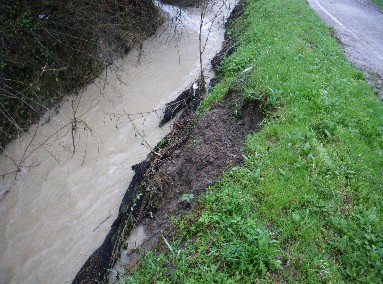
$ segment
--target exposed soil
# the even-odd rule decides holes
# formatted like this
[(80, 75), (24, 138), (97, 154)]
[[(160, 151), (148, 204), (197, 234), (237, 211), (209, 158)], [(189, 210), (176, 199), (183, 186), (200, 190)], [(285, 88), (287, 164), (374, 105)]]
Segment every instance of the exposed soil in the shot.
[[(186, 143), (173, 152), (172, 156), (162, 164), (153, 176), (153, 180), (166, 180), (166, 190), (164, 199), (159, 206), (159, 210), (150, 218), (146, 218), (143, 222), (147, 239), (141, 246), (140, 252), (150, 249), (154, 249), (159, 241), (162, 242), (162, 236), (167, 236), (173, 229), (171, 217), (179, 216), (186, 210), (198, 206), (196, 202), (181, 201), (182, 194), (193, 194), (197, 196), (204, 192), (208, 187), (220, 179), (222, 173), (243, 162), (242, 149), (244, 137), (248, 134), (257, 130), (259, 123), (262, 119), (262, 115), (257, 111), (256, 106), (244, 104), (235, 88), (227, 95), (225, 99), (214, 107), (191, 131), (189, 138)], [(234, 116), (233, 105), (242, 105), (242, 114), (240, 118)]]
[(192, 6), (197, 7), (199, 4), (200, 0), (161, 0), (161, 2), (165, 4), (169, 4), (175, 6), (187, 7), (187, 6), (191, 7)]
[[(120, 256), (120, 248), (131, 231), (135, 227), (141, 222), (145, 228), (146, 240), (138, 250), (142, 251), (152, 249), (157, 245), (161, 237), (169, 234), (173, 229), (170, 217), (179, 215), (183, 212), (197, 205), (196, 202), (185, 202), (180, 200), (183, 194), (193, 194), (198, 197), (207, 187), (220, 179), (222, 173), (243, 161), (242, 154), (242, 146), (245, 136), (249, 133), (257, 130), (262, 115), (257, 109), (257, 105), (244, 102), (242, 98), (240, 84), (234, 84), (222, 101), (216, 105), (201, 119), (196, 116), (195, 109), (205, 93), (199, 89), (195, 90), (192, 86), (184, 92), (173, 102), (169, 104), (165, 114), (163, 124), (180, 110), (179, 105), (185, 107), (184, 111), (174, 124), (172, 131), (166, 136), (148, 156), (146, 160), (133, 167), (135, 174), (121, 204), (118, 217), (101, 247), (92, 255), (80, 270), (73, 283), (93, 283), (106, 282), (108, 273)], [(234, 41), (226, 37), (223, 48), (213, 61), (216, 68), (225, 56), (233, 50)], [(228, 21), (228, 25), (236, 17), (240, 15), (244, 5), (237, 5)], [(127, 267), (135, 267), (134, 263), (129, 263)]]
[[(118, 257), (119, 249), (123, 242), (122, 231), (128, 232), (142, 220), (147, 238), (141, 247), (140, 251), (154, 248), (163, 235), (166, 235), (173, 230), (171, 218), (197, 205), (195, 202), (180, 201), (183, 194), (193, 194), (197, 197), (211, 185), (220, 179), (222, 173), (243, 161), (242, 152), (242, 144), (246, 135), (257, 130), (259, 123), (262, 119), (262, 115), (254, 104), (247, 104), (242, 100), (240, 88), (233, 87), (223, 100), (212, 108), (200, 121), (192, 108), (186, 110), (176, 122), (172, 131), (144, 162), (133, 167), (135, 175), (120, 208), (120, 213), (102, 247), (91, 257), (75, 279), (74, 283), (91, 283), (95, 281), (103, 281), (106, 276), (103, 268), (112, 266)], [(240, 118), (236, 114), (240, 112)]]

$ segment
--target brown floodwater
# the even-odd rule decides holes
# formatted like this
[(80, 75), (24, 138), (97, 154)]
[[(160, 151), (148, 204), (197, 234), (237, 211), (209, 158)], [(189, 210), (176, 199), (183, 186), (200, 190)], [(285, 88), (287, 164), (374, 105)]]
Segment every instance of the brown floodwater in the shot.
[[(142, 161), (150, 151), (170, 129), (171, 123), (159, 128), (160, 114), (166, 102), (170, 101), (196, 80), (199, 74), (199, 27), (200, 15), (197, 9), (182, 10), (182, 22), (178, 24), (176, 34), (174, 23), (179, 12), (178, 8), (165, 5), (162, 8), (168, 19), (155, 36), (145, 41), (141, 49), (134, 50), (122, 59), (117, 61), (92, 83), (83, 89), (79, 95), (66, 98), (57, 109), (48, 111), (38, 124), (31, 126), (29, 132), (8, 145), (5, 152), (0, 156), (0, 175), (18, 170), (14, 163), (19, 164), (20, 172), (0, 179), (0, 283), (70, 283), (90, 255), (101, 245), (118, 213), (120, 203), (133, 175), (132, 166)], [(221, 48), (224, 32), (223, 21), (232, 7), (225, 7), (225, 14), (216, 15), (221, 5), (231, 1), (215, 0), (215, 8), (209, 10), (203, 30), (203, 39), (209, 38), (203, 56), (206, 71), (210, 68), (210, 61)]]

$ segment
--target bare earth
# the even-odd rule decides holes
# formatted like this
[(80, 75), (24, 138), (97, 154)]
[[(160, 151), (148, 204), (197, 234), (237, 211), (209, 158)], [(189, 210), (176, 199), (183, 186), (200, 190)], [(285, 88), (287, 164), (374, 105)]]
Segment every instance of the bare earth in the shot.
[(378, 7), (367, 0), (307, 0), (312, 9), (323, 19), (325, 23), (335, 29), (337, 38), (339, 39), (350, 61), (359, 68), (365, 71), (369, 80), (374, 86), (381, 96), (383, 96), (383, 87), (382, 83), (383, 75), (383, 11)]

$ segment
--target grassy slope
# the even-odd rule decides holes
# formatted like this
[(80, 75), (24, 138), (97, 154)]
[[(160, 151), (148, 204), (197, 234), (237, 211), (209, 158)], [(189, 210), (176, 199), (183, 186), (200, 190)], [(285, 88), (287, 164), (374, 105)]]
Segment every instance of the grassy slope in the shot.
[[(180, 240), (169, 244), (169, 253), (158, 255), (147, 253), (139, 270), (122, 280), (131, 283), (212, 283), (238, 283), (287, 281), (291, 283), (344, 282), (379, 283), (383, 277), (382, 173), (383, 163), (383, 106), (366, 83), (362, 73), (350, 65), (330, 32), (312, 12), (304, 0), (261, 0), (252, 2), (238, 24), (242, 28), (239, 48), (222, 65), (223, 78), (201, 107), (205, 110), (222, 97), (233, 82), (243, 85), (245, 99), (262, 101), (265, 106), (273, 106), (275, 111), (269, 114), (260, 132), (250, 135), (245, 142), (245, 165), (232, 170), (202, 198), (202, 208), (178, 221)], [(255, 67), (245, 79), (240, 72), (250, 66)]]
[(374, 2), (378, 5), (383, 8), (383, 0), (373, 0), (373, 2)]

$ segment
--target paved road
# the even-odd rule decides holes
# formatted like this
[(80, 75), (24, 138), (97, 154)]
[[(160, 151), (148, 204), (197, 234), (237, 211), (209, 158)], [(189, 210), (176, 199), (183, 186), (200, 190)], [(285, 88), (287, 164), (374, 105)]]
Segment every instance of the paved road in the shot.
[[(382, 83), (383, 79), (383, 11), (373, 4), (368, 0), (309, 0), (307, 1), (312, 8), (324, 21), (328, 25), (334, 27), (346, 53), (350, 60), (358, 67), (364, 70), (368, 75), (369, 79), (378, 79), (379, 83), (375, 84), (380, 90), (381, 95), (383, 95), (383, 87)], [(381, 78), (375, 78), (378, 77), (370, 74), (376, 73)]]

